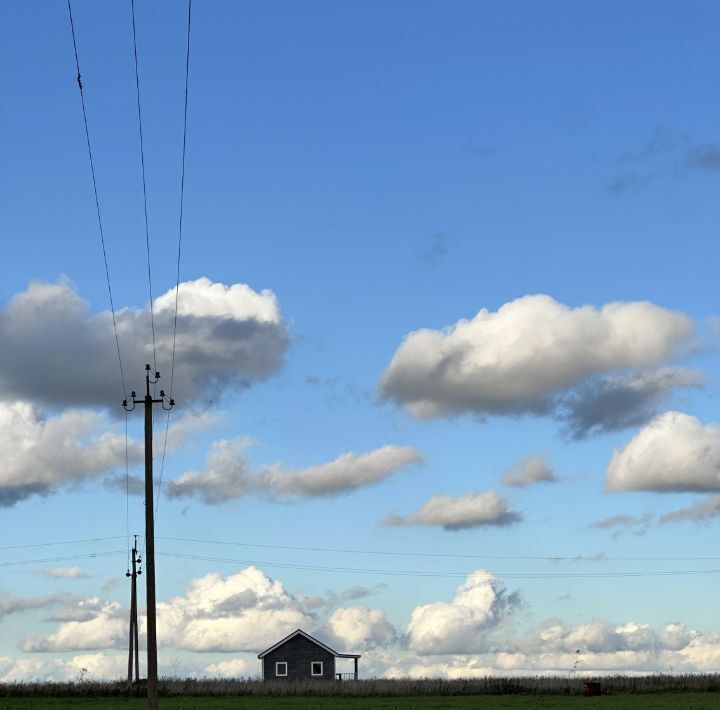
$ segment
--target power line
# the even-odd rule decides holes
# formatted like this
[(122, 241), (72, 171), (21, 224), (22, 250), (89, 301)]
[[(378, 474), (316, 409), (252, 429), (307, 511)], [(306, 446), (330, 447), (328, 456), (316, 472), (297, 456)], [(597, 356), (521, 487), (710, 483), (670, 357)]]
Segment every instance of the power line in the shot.
[[(257, 543), (247, 543), (178, 537), (156, 536), (158, 540), (257, 548), (304, 551), (330, 552), (348, 554), (359, 554), (437, 558), (472, 559), (563, 561), (590, 561), (594, 562), (619, 561), (718, 561), (720, 557), (687, 556), (663, 557), (604, 557), (600, 558), (583, 556), (520, 556), (473, 554), (433, 553), (398, 551), (358, 550), (351, 549), (273, 545)], [(0, 551), (55, 546), (69, 545), (125, 539), (124, 535), (54, 541), (8, 546), (0, 546)]]
[[(321, 572), (364, 574), (376, 574), (394, 576), (445, 578), (464, 578), (482, 576), (488, 573), (473, 570), (441, 572), (422, 570), (361, 568), (318, 565), (305, 565), (277, 562), (214, 557), (181, 553), (157, 552), (158, 555), (171, 558), (234, 564), (251, 565), (274, 568)], [(533, 580), (538, 579), (597, 579), (620, 578), (694, 576), (720, 573), (720, 569), (703, 569), (699, 570), (674, 570), (639, 572), (610, 571), (604, 572), (504, 572), (492, 571), (493, 575), (501, 578)], [(118, 556), (126, 554), (125, 549), (101, 552), (21, 560), (4, 561), (0, 562), (0, 567), (21, 566)]]
[(542, 561), (586, 561), (590, 562), (621, 561), (718, 561), (720, 557), (685, 556), (667, 557), (607, 557), (585, 556), (579, 555), (571, 556), (509, 555), (473, 554), (417, 552), (316, 547), (311, 547), (249, 543), (178, 537), (166, 537), (158, 536), (157, 539), (171, 541), (256, 548), (314, 552), (322, 552), (387, 556), (396, 556), (461, 559), (476, 559)]
[(87, 115), (80, 69), (75, 31), (71, 6), (71, 0), (67, 2), (77, 73), (77, 82), (80, 94), (85, 134), (91, 171), (95, 202), (100, 237), (107, 285), (112, 315), (112, 319), (122, 386), (123, 396), (127, 395), (116, 321), (116, 316), (110, 278), (107, 254), (98, 196), (97, 184), (88, 125)]
[[(192, 0), (188, 0), (185, 77), (183, 127), (179, 212), (178, 235), (178, 244), (176, 268), (175, 310), (174, 314), (171, 365), (170, 384), (169, 393), (170, 397), (174, 397), (174, 373), (176, 346), (180, 273), (183, 226), (185, 178), (187, 135), (187, 117), (189, 86), (190, 47), (192, 8)], [(170, 410), (167, 415), (158, 487), (158, 493), (155, 505), (155, 515), (157, 515), (164, 471), (170, 419)]]
[(105, 552), (91, 553), (82, 555), (78, 555), (44, 558), (28, 560), (20, 560), (0, 562), (0, 567), (24, 565), (41, 564), (52, 562), (70, 561), (103, 557), (125, 555), (126, 550), (118, 550)]
[(135, 73), (139, 137), (141, 164), (143, 195), (146, 251), (147, 259), (147, 271), (149, 292), (153, 356), (153, 363), (154, 371), (157, 371), (156, 347), (155, 337), (153, 293), (152, 286), (151, 263), (149, 229), (145, 167), (141, 104), (139, 80), (135, 14), (135, 1), (131, 0), (132, 29)]
[(129, 546), (130, 548), (129, 517), (129, 471), (128, 448), (128, 412), (125, 410), (125, 465), (126, 499), (126, 543), (128, 550), (128, 566), (130, 561), (130, 553)]
[[(157, 554), (165, 557), (236, 564), (314, 571), (401, 576), (451, 578), (464, 578), (482, 576), (488, 573), (471, 570), (463, 571), (439, 572), (420, 570), (384, 569), (346, 567), (315, 565), (302, 565), (286, 563), (213, 557), (180, 553), (157, 552)], [(636, 572), (622, 572), (618, 571), (598, 572), (492, 572), (494, 576), (510, 579), (539, 579), (610, 578), (701, 575), (720, 573), (720, 569), (707, 569), (703, 570), (683, 570)]]
[(97, 542), (123, 539), (125, 536), (119, 535), (121, 536), (98, 537), (92, 538), (68, 540), (37, 543), (18, 545), (6, 546), (0, 547), (0, 550), (27, 549), (40, 547), (44, 547), (66, 545), (73, 545), (91, 542)]
[(156, 518), (158, 509), (164, 471), (164, 467), (166, 458), (166, 453), (169, 429), (170, 417), (170, 410), (167, 412), (162, 454), (160, 472), (158, 480), (157, 493), (155, 504), (155, 509), (154, 513)]
[(175, 305), (170, 385), (169, 394), (173, 396), (175, 354), (176, 348), (177, 321), (181, 255), (183, 228), (183, 217), (186, 161), (187, 129), (187, 117), (189, 85), (190, 47), (192, 8), (192, 0), (188, 0), (187, 31), (185, 73), (184, 107), (183, 128), (182, 155), (179, 213), (179, 230), (177, 259)]

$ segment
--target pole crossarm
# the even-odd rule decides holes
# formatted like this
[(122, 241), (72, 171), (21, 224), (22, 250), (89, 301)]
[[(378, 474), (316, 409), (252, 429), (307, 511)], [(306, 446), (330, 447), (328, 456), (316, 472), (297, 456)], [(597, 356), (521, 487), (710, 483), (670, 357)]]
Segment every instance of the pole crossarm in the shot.
[(165, 411), (170, 411), (175, 405), (175, 400), (167, 395), (162, 388), (159, 393), (161, 398), (152, 398), (150, 394), (150, 385), (158, 382), (160, 378), (160, 372), (154, 371), (154, 379), (150, 378), (151, 366), (147, 363), (145, 367), (146, 373), (146, 396), (138, 399), (136, 391), (132, 391), (130, 397), (131, 407), (128, 403), (128, 399), (122, 400), (122, 405), (126, 412), (130, 412), (134, 410), (137, 404), (160, 404)]

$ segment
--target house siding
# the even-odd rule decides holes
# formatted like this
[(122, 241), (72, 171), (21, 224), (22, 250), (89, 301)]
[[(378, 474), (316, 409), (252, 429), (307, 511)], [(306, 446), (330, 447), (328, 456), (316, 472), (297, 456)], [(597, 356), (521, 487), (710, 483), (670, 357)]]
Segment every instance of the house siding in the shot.
[[(263, 658), (263, 678), (268, 680), (318, 679), (333, 680), (335, 676), (335, 657), (324, 649), (301, 635), (296, 635)], [(323, 662), (323, 676), (311, 676), (311, 665), (313, 661)], [(276, 662), (287, 662), (288, 676), (275, 676)]]

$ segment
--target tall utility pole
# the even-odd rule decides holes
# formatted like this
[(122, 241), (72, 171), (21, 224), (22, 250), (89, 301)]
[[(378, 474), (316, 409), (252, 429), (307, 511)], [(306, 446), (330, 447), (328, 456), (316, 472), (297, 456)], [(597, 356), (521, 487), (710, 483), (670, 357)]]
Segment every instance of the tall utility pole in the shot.
[(145, 411), (145, 491), (146, 560), (147, 644), (148, 666), (147, 678), (148, 696), (148, 710), (158, 710), (157, 640), (156, 633), (155, 563), (154, 539), (153, 462), (152, 440), (153, 436), (153, 404), (160, 404), (164, 410), (168, 411), (176, 404), (172, 398), (166, 398), (164, 391), (160, 390), (160, 399), (154, 399), (150, 392), (150, 385), (156, 383), (160, 378), (160, 372), (154, 372), (154, 379), (151, 379), (151, 368), (149, 364), (145, 365), (146, 394), (143, 399), (138, 400), (135, 391), (131, 392), (132, 406), (128, 406), (128, 400), (123, 400), (123, 406), (126, 411), (132, 411), (138, 403), (143, 403)]
[(129, 644), (128, 671), (128, 682), (130, 685), (133, 681), (133, 665), (134, 669), (135, 682), (139, 681), (139, 654), (138, 631), (137, 608), (137, 576), (141, 575), (142, 571), (137, 568), (137, 564), (142, 561), (137, 555), (137, 536), (135, 536), (134, 545), (132, 549), (132, 573), (129, 569), (125, 575), (131, 578), (131, 596), (130, 619)]

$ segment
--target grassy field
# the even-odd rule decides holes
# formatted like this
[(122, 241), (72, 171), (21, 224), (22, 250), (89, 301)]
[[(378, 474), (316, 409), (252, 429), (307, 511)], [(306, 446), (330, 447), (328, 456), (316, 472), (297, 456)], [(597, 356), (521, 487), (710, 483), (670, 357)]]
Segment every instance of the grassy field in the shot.
[[(584, 684), (592, 679), (575, 677), (491, 677), (471, 679), (371, 679), (331, 684), (325, 681), (267, 682), (251, 679), (189, 678), (162, 678), (159, 685), (161, 710), (328, 710), (336, 708), (343, 710), (458, 710), (462, 708), (476, 708), (480, 710), (575, 710), (593, 708), (608, 710), (715, 710), (720, 707), (720, 674), (654, 675), (642, 676), (608, 676), (593, 679), (602, 683), (603, 696), (586, 698), (582, 695)], [(74, 682), (25, 682), (0, 684), (0, 710), (143, 710), (148, 706), (144, 684), (129, 686), (124, 681), (78, 681)]]
[[(521, 708), (547, 710), (586, 710), (594, 707), (609, 710), (714, 710), (720, 706), (717, 692), (701, 693), (661, 693), (606, 696), (593, 698), (540, 695), (513, 695), (507, 696), (477, 695), (436, 697), (431, 696), (379, 697), (370, 698), (336, 697), (177, 697), (160, 699), (160, 710), (330, 710), (337, 707), (346, 710), (457, 710), (474, 707), (480, 710), (513, 710)], [(137, 698), (0, 698), (0, 710), (144, 710), (147, 706), (146, 700)]]

